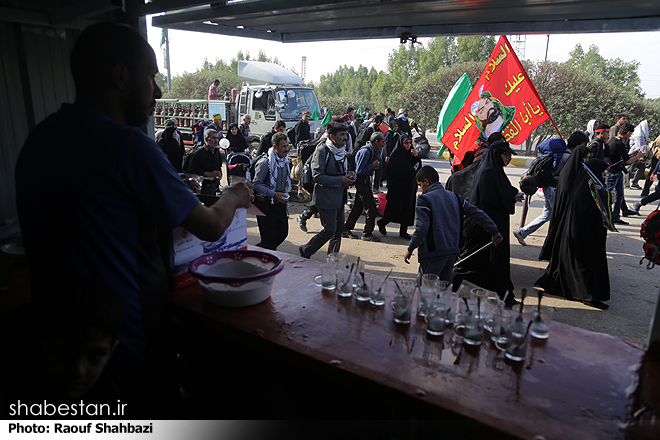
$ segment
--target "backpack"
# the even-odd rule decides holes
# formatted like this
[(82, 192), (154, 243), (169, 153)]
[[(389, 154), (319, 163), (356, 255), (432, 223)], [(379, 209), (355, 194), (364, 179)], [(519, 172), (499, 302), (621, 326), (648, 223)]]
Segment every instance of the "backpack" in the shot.
[[(303, 167), (302, 175), (301, 180), (301, 184), (304, 189), (311, 194), (314, 189), (314, 182), (311, 169), (311, 164), (313, 153), (305, 163)], [(330, 154), (331, 153), (329, 149), (325, 147), (322, 147), (326, 150), (326, 164), (327, 166), (327, 161)]]
[(214, 123), (210, 120), (201, 120), (195, 124), (192, 128), (193, 136), (193, 140), (195, 144), (204, 143), (204, 132), (206, 128), (210, 128)]
[(255, 178), (256, 165), (262, 158), (266, 158), (267, 160), (268, 154), (269, 153), (263, 153), (263, 154), (254, 159), (253, 160), (249, 167), (248, 172), (250, 176), (249, 180), (253, 182)]
[(660, 264), (660, 215), (659, 207), (649, 214), (641, 226), (640, 235), (645, 241), (643, 245), (645, 256), (640, 261), (640, 265), (642, 264), (644, 259), (650, 260), (646, 267), (650, 271), (656, 264)]
[(201, 145), (195, 145), (195, 146), (191, 148), (186, 150), (183, 156), (182, 161), (182, 168), (181, 168), (183, 173), (190, 173), (189, 168), (192, 157), (201, 147)]
[(553, 168), (554, 158), (552, 154), (540, 157), (534, 160), (525, 174), (532, 177), (536, 180), (536, 187), (545, 188), (551, 186), (556, 186), (556, 181), (552, 178), (554, 177)]
[(292, 145), (295, 145), (295, 127), (291, 127), (286, 129), (286, 135)]

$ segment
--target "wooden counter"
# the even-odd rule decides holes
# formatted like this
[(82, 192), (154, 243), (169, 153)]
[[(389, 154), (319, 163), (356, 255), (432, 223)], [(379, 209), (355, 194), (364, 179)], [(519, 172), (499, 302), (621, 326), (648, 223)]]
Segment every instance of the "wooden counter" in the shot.
[[(545, 343), (531, 345), (525, 363), (514, 363), (504, 359), (503, 353), (488, 344), (468, 349), (456, 342), (451, 329), (442, 337), (427, 337), (425, 321), (414, 318), (410, 326), (395, 325), (389, 305), (377, 307), (322, 291), (311, 282), (320, 271), (320, 263), (275, 251), (285, 262), (284, 270), (276, 277), (271, 297), (261, 304), (241, 309), (220, 308), (206, 302), (197, 283), (172, 293), (176, 314), (184, 330), (179, 345), (183, 361), (190, 360), (187, 376), (198, 375), (198, 390), (207, 387), (210, 397), (220, 388), (235, 390), (231, 408), (240, 408), (241, 389), (249, 402), (261, 389), (265, 394), (282, 393), (271, 402), (285, 401), (282, 395), (295, 394), (292, 419), (305, 418), (309, 405), (327, 408), (346, 408), (346, 418), (396, 418), (400, 417), (473, 420), (504, 435), (528, 439), (604, 439), (624, 437), (623, 425), (629, 417), (627, 408), (638, 381), (637, 374), (644, 350), (616, 338), (552, 322), (550, 339)], [(244, 414), (244, 418), (275, 418), (283, 415), (274, 407), (272, 414)], [(317, 418), (337, 417), (338, 412), (321, 413)], [(240, 409), (230, 416), (241, 416)], [(390, 287), (388, 303), (394, 291)], [(239, 387), (234, 381), (245, 381)], [(360, 405), (367, 406), (363, 414)]]

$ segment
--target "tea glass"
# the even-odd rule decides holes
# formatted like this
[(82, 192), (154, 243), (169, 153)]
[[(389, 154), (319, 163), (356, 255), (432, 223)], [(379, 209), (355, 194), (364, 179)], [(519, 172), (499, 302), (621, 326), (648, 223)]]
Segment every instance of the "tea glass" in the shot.
[(412, 282), (404, 281), (398, 281), (395, 288), (395, 295), (394, 300), (390, 302), (390, 306), (394, 313), (394, 321), (399, 324), (410, 324), (411, 321), (412, 307), (415, 286)]
[(337, 285), (337, 272), (335, 262), (325, 263), (321, 264), (321, 275), (316, 276), (314, 280), (315, 284), (320, 287), (325, 291), (331, 291), (335, 289)]
[(417, 301), (416, 312), (417, 316), (423, 317), (426, 316), (427, 309), (430, 303), (435, 297), (437, 289), (437, 282), (439, 278), (437, 274), (425, 274), (420, 276), (420, 293)]
[(373, 292), (373, 274), (367, 272), (361, 271), (355, 276), (355, 280), (357, 284), (354, 290), (356, 300), (361, 301), (368, 301), (371, 299)]

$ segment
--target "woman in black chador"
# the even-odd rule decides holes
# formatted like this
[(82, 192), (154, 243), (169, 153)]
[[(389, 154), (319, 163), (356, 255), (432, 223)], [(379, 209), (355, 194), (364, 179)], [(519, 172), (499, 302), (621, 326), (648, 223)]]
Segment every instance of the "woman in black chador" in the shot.
[[(524, 199), (512, 185), (503, 169), (510, 162), (513, 151), (507, 142), (497, 141), (492, 143), (476, 175), (469, 202), (483, 211), (493, 220), (504, 239), (499, 245), (491, 247), (460, 263), (455, 267), (452, 282), (456, 291), (464, 279), (486, 289), (494, 291), (502, 298), (510, 291), (506, 301), (509, 305), (514, 302), (513, 285), (510, 276), (510, 216), (515, 212), (515, 203)], [(469, 217), (465, 217), (463, 234), (465, 239), (460, 258), (464, 258), (491, 242), (492, 236)]]
[(243, 135), (240, 131), (237, 123), (233, 123), (229, 125), (226, 137), (230, 142), (230, 146), (228, 148), (229, 152), (235, 152), (233, 153), (243, 152), (249, 148), (247, 141)]
[(414, 221), (417, 186), (415, 176), (421, 165), (421, 161), (416, 150), (412, 146), (412, 139), (406, 135), (401, 135), (396, 146), (389, 158), (387, 176), (387, 202), (383, 217), (377, 222), (380, 234), (386, 235), (386, 225), (391, 222), (400, 224), (399, 236), (406, 239), (412, 238), (407, 232), (408, 226), (413, 225)]
[[(578, 146), (572, 153), (560, 175), (553, 207), (549, 231), (538, 259), (549, 261), (545, 274), (535, 284), (551, 294), (562, 296), (570, 300), (581, 301), (588, 305), (601, 309), (607, 309), (608, 305), (603, 302), (610, 299), (610, 288), (606, 252), (606, 239), (607, 233), (602, 212), (609, 214), (609, 196), (601, 183), (601, 190), (594, 194), (589, 185), (589, 174), (583, 164), (589, 150), (584, 146)], [(603, 160), (591, 159), (585, 164), (602, 183), (602, 174), (608, 165)]]

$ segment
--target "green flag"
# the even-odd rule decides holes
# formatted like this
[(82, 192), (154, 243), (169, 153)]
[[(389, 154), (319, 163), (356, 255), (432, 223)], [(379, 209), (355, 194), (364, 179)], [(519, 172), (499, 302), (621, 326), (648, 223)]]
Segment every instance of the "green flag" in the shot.
[(439, 116), (436, 139), (442, 143), (437, 157), (441, 156), (446, 146), (441, 141), (445, 131), (449, 126), (462, 108), (472, 88), (467, 74), (463, 74), (463, 76), (456, 82), (445, 101)]
[(161, 41), (160, 45), (161, 47), (166, 44), (167, 38), (167, 29), (162, 29), (161, 37)]
[(363, 118), (363, 114), (361, 108), (362, 107), (359, 107), (356, 113), (358, 115), (362, 118)]
[(331, 112), (328, 110), (322, 121), (320, 125), (323, 126), (329, 123), (332, 118)]
[(312, 111), (311, 117), (314, 121), (318, 121), (320, 118), (320, 116), (316, 107), (315, 106), (313, 113)]

